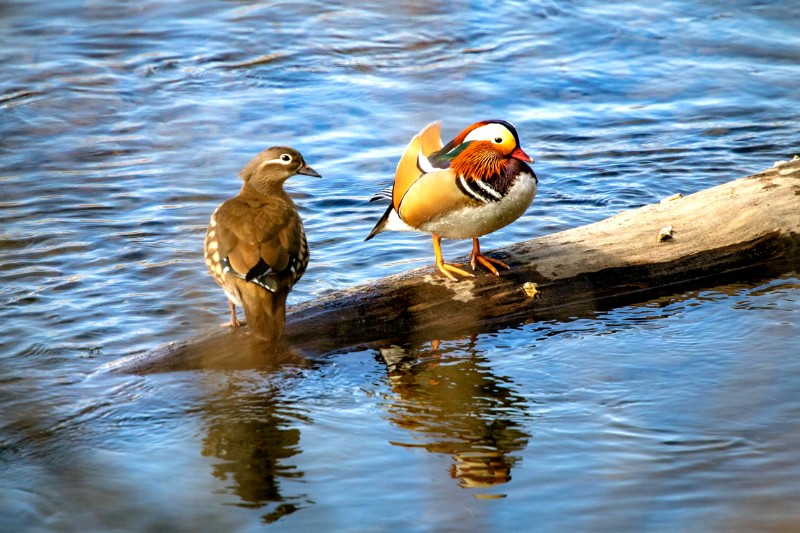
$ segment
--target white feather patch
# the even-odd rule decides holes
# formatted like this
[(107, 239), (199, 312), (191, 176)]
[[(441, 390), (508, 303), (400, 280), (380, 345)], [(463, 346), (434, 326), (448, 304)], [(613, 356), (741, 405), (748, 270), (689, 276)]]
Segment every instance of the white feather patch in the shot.
[(412, 227), (402, 221), (398, 214), (396, 210), (392, 209), (387, 220), (385, 225), (382, 231), (417, 231)]
[(420, 151), (418, 154), (418, 167), (425, 173), (429, 173), (438, 170), (434, 167), (433, 167), (428, 158)]
[(495, 189), (485, 182), (481, 180), (475, 180), (474, 183), (476, 183), (478, 187), (494, 198), (498, 200), (502, 198), (502, 195)]
[(465, 179), (463, 175), (459, 175), (458, 179), (461, 186), (460, 189), (473, 199), (485, 203), (489, 203), (489, 200), (473, 190), (469, 182)]

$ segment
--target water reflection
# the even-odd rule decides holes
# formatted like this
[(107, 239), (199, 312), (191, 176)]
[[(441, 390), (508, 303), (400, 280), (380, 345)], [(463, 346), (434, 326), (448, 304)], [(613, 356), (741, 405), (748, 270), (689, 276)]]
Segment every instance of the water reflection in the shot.
[(291, 459), (300, 453), (300, 430), (295, 427), (297, 420), (305, 418), (303, 414), (292, 410), (281, 402), (279, 390), (273, 387), (264, 388), (263, 381), (250, 382), (241, 378), (229, 377), (227, 387), (211, 398), (204, 408), (207, 426), (202, 448), (202, 455), (219, 459), (213, 466), (213, 476), (227, 482), (226, 489), (237, 496), (241, 501), (237, 506), (255, 508), (269, 507), (270, 511), (261, 517), (263, 522), (270, 523), (311, 504), (305, 494), (287, 494), (281, 482), (285, 480), (302, 478), (304, 474)]
[[(292, 184), (311, 243), (312, 264), (291, 298), (293, 305), (430, 262), (430, 248), (420, 235), (402, 234), (366, 245), (361, 241), (374, 223), (376, 206), (366, 201), (394, 172), (398, 155), (420, 126), (441, 117), (448, 132), (482, 117), (512, 119), (536, 157), (543, 190), (524, 218), (492, 236), (487, 246), (498, 247), (598, 220), (679, 192), (687, 194), (790, 158), (798, 143), (798, 16), (790, 17), (786, 2), (502, 2), (447, 5), (428, 2), (131, 2), (58, 0), (51, 2), (0, 2), (0, 114), (0, 322), (0, 444), (0, 522), (2, 530), (248, 530), (317, 500), (311, 512), (293, 512), (291, 529), (353, 529), (352, 516), (371, 516), (374, 530), (444, 529), (513, 530), (535, 518), (543, 530), (599, 530), (601, 515), (639, 513), (633, 530), (669, 523), (675, 529), (723, 529), (743, 515), (760, 528), (789, 529), (798, 513), (798, 423), (797, 294), (743, 296), (734, 302), (699, 298), (658, 311), (605, 307), (570, 310), (571, 316), (481, 337), (480, 354), (458, 346), (437, 354), (418, 349), (406, 365), (376, 372), (388, 399), (376, 422), (373, 396), (359, 396), (375, 381), (354, 354), (333, 358), (333, 368), (273, 393), (276, 372), (251, 384), (241, 377), (272, 363), (238, 356), (229, 337), (190, 350), (197, 359), (183, 368), (241, 368), (234, 377), (205, 370), (148, 376), (82, 379), (99, 365), (129, 353), (215, 330), (225, 306), (198, 255), (210, 213), (237, 183), (236, 171), (268, 144), (293, 143), (315, 161), (326, 178), (311, 191)], [(505, 508), (442, 503), (452, 514), (434, 513), (412, 476), (420, 459), (446, 464), (439, 480), (454, 492), (478, 479), (514, 496)], [(676, 454), (666, 447), (675, 435), (682, 442), (744, 442), (753, 450), (693, 448)], [(334, 480), (324, 452), (333, 440), (355, 459), (337, 464)], [(397, 454), (407, 459), (407, 469), (392, 473), (409, 491), (385, 480)], [(291, 398), (314, 417), (314, 435), (288, 404)], [(467, 253), (457, 241), (444, 250), (448, 258)], [(396, 447), (385, 455), (392, 437), (423, 450)], [(232, 380), (206, 393), (204, 382)], [(369, 498), (354, 497), (353, 488), (364, 486)], [(481, 520), (474, 528), (463, 522), (469, 514)], [(418, 521), (397, 522), (401, 511)], [(536, 511), (515, 501), (537, 501)], [(223, 489), (210, 495), (204, 482)], [(538, 359), (529, 356), (532, 335)]]
[(391, 422), (409, 431), (413, 440), (406, 442), (392, 442), (397, 446), (420, 447), (434, 453), (449, 454), (453, 459), (449, 474), (464, 488), (485, 488), (509, 482), (514, 464), (520, 459), (516, 453), (525, 448), (531, 435), (524, 430), (527, 401), (515, 392), (513, 382), (508, 378), (493, 373), (484, 354), (477, 351), (474, 345), (474, 339), (470, 339), (467, 346), (440, 347), (436, 341), (430, 351), (414, 351), (397, 347), (381, 350), (381, 354), (388, 367), (387, 379), (393, 395), (384, 405)]

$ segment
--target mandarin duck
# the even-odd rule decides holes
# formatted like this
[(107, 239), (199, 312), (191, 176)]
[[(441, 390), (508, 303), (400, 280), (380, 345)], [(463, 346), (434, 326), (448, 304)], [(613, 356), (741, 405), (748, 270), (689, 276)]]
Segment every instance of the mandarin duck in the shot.
[(373, 199), (388, 198), (391, 204), (365, 240), (387, 230), (432, 233), (436, 267), (451, 280), (457, 280), (454, 274), (472, 277), (471, 273), (443, 261), (440, 238), (459, 239), (472, 239), (473, 245), (469, 258), (473, 271), (478, 264), (499, 276), (498, 267), (510, 269), (504, 262), (481, 254), (479, 237), (495, 231), (509, 224), (521, 216), (532, 202), (537, 190), (537, 177), (528, 164), (534, 161), (521, 149), (517, 131), (511, 123), (499, 119), (473, 123), (443, 147), (440, 135), (440, 122), (431, 123), (411, 140), (398, 164), (393, 185), (377, 194)]
[(275, 340), (282, 334), (285, 320), (285, 304), (289, 291), (305, 272), (309, 259), (308, 246), (302, 223), (294, 203), (284, 190), (283, 185), (287, 179), (297, 174), (319, 177), (320, 175), (306, 164), (301, 154), (292, 148), (278, 146), (266, 149), (253, 158), (241, 171), (240, 176), (244, 183), (238, 195), (222, 203), (212, 214), (205, 239), (205, 260), (212, 277), (224, 290), (227, 296), (230, 310), (230, 321), (220, 326), (238, 327), (245, 324), (236, 318), (236, 305), (242, 307), (251, 330), (256, 335), (266, 340)]

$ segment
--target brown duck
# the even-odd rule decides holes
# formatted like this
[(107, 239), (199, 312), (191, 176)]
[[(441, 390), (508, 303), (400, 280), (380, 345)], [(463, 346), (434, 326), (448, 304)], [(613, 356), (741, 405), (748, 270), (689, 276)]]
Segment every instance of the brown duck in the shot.
[(238, 327), (245, 324), (236, 317), (236, 305), (244, 309), (247, 324), (255, 335), (271, 342), (281, 336), (284, 327), (286, 299), (290, 290), (305, 272), (309, 259), (309, 251), (303, 226), (295, 205), (283, 188), (284, 181), (297, 174), (321, 177), (318, 173), (308, 166), (299, 152), (289, 147), (276, 146), (262, 151), (245, 166), (239, 175), (244, 183), (238, 195), (222, 203), (212, 214), (205, 239), (205, 261), (213, 278), (226, 292), (230, 309), (230, 321), (220, 326)]

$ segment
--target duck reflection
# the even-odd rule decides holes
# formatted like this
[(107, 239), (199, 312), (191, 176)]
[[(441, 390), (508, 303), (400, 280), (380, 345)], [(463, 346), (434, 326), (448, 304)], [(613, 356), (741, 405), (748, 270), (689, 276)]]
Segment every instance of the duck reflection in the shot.
[(494, 375), (486, 358), (475, 349), (471, 339), (466, 350), (457, 346), (441, 351), (435, 342), (432, 350), (415, 352), (398, 348), (381, 350), (381, 354), (388, 367), (388, 380), (394, 395), (385, 407), (393, 423), (412, 432), (413, 442), (392, 442), (397, 446), (421, 447), (431, 452), (451, 455), (453, 459), (449, 474), (464, 488), (485, 488), (508, 482), (511, 478), (511, 470), (518, 458), (514, 454), (526, 446), (531, 435), (524, 431), (522, 421), (526, 416), (526, 400), (514, 392), (512, 380)]
[(221, 460), (213, 465), (213, 475), (220, 480), (231, 482), (225, 487), (241, 500), (240, 506), (253, 508), (272, 507), (270, 512), (261, 517), (264, 522), (271, 523), (308, 505), (309, 501), (304, 494), (287, 495), (281, 481), (302, 478), (303, 474), (290, 459), (300, 453), (300, 431), (295, 427), (304, 417), (280, 401), (280, 391), (273, 388), (264, 391), (263, 376), (260, 381), (251, 383), (230, 378), (226, 388), (213, 397), (206, 406), (207, 434), (203, 440), (202, 455), (209, 457), (215, 457)]

